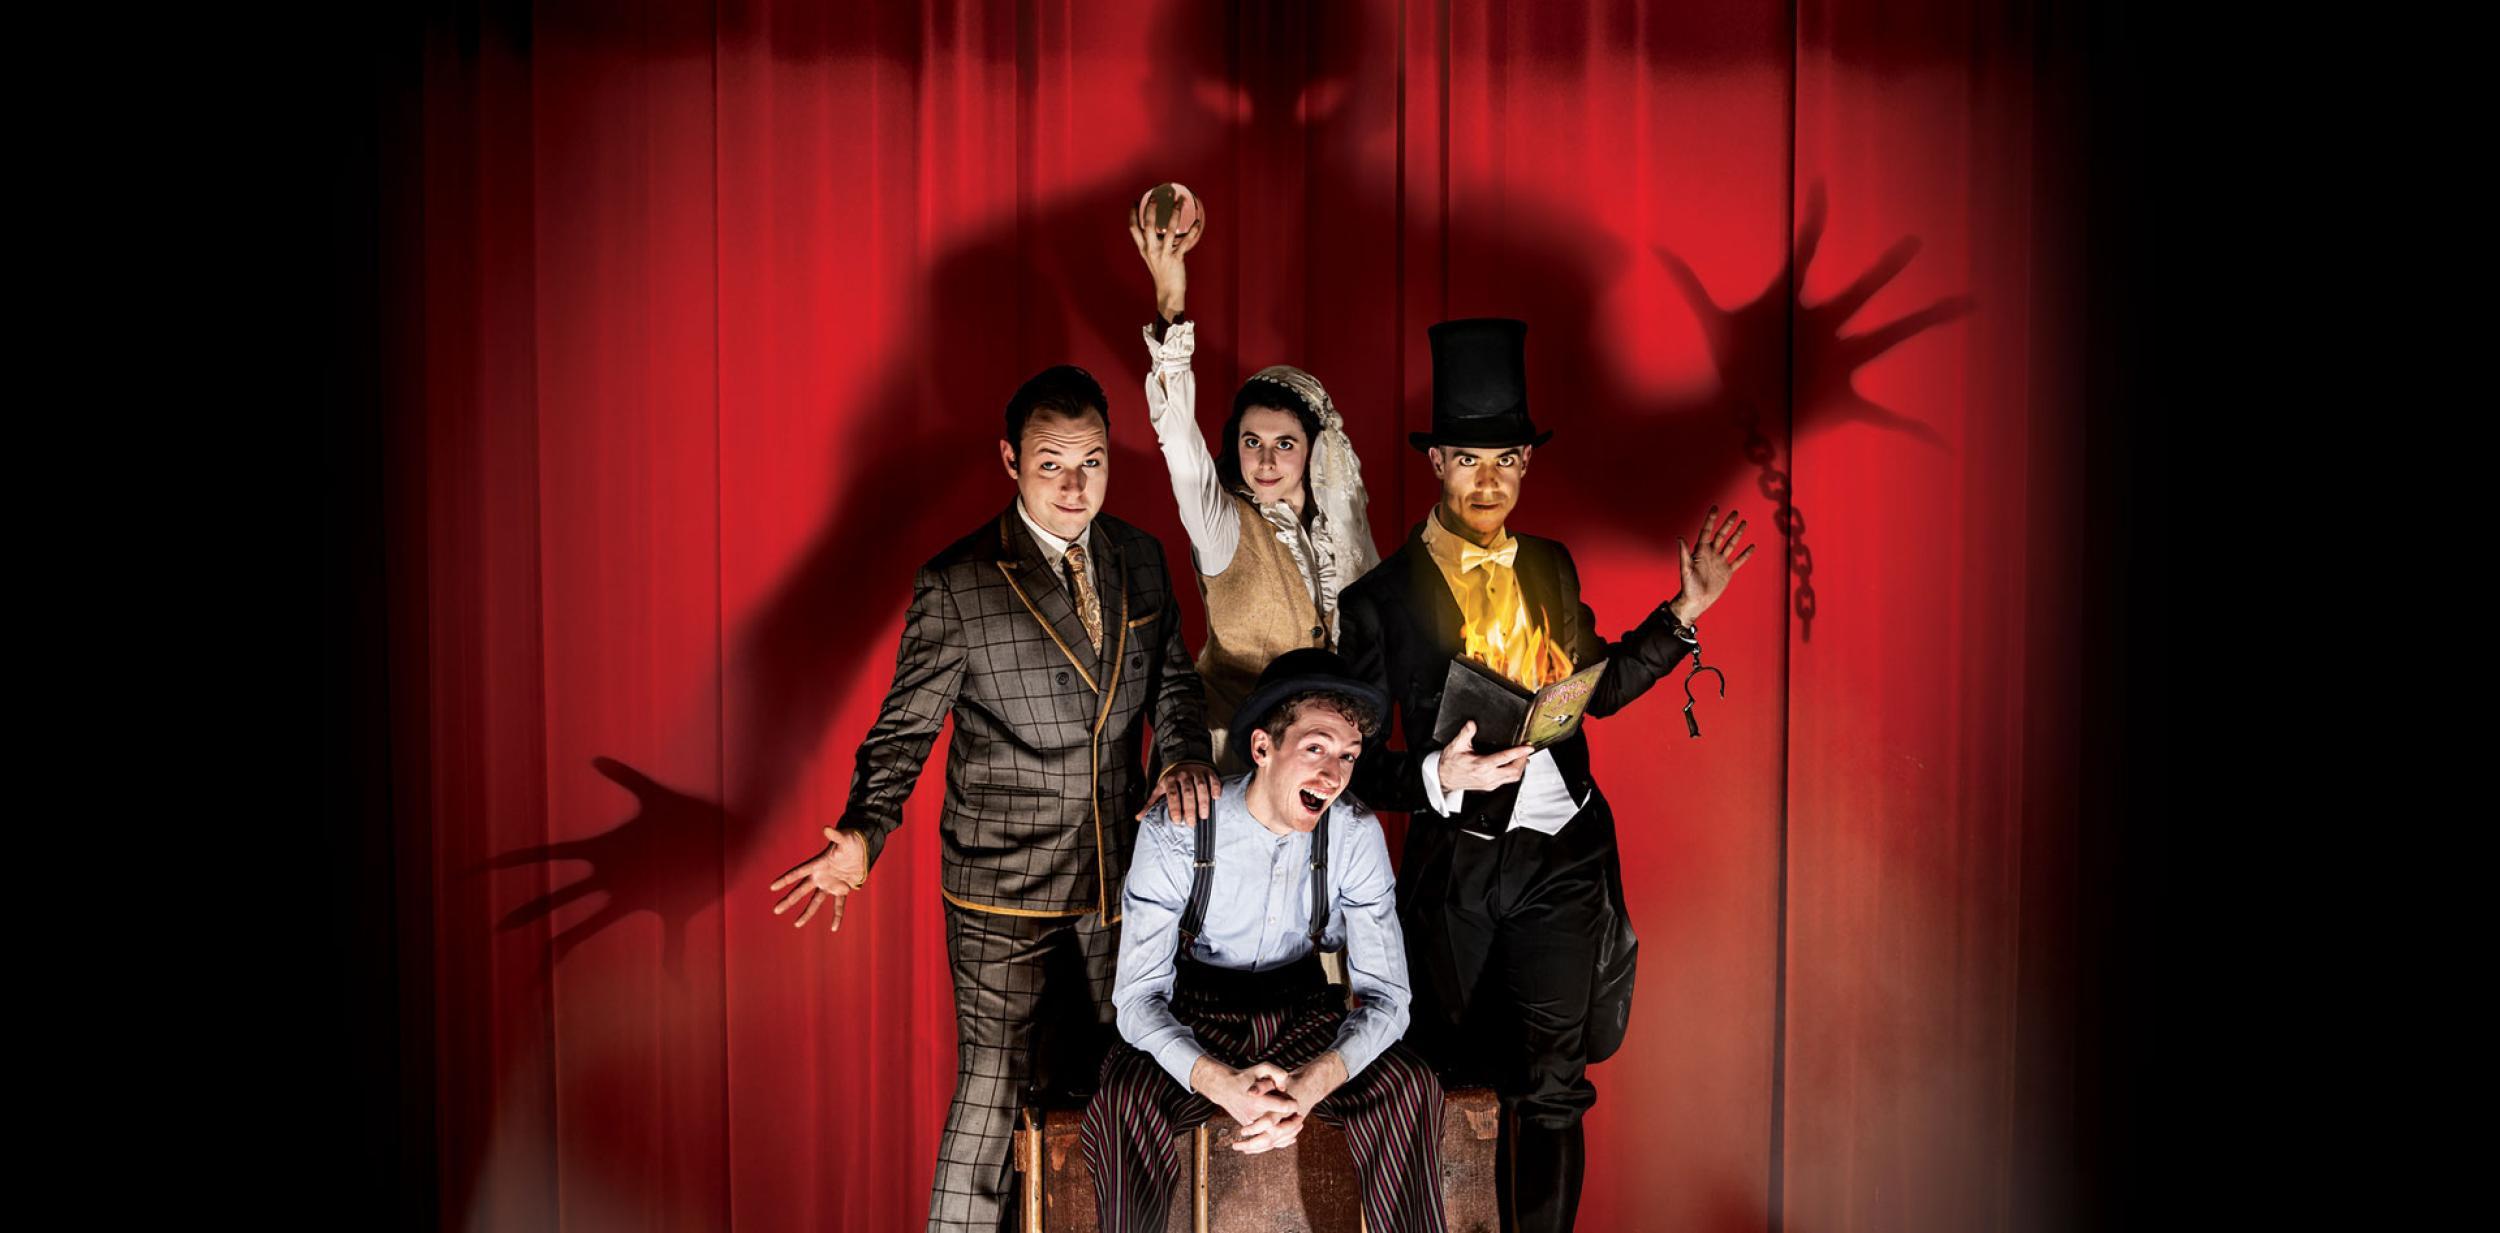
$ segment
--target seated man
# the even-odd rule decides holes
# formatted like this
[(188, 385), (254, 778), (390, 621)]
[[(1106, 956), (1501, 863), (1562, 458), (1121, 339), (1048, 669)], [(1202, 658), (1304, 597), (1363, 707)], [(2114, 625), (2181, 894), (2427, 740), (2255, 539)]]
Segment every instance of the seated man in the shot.
[[(1309, 1116), (1344, 1127), (1359, 1178), (1368, 1228), (1380, 1231), (1445, 1229), (1439, 1192), (1442, 1091), (1430, 1068), (1400, 1043), (1411, 997), (1386, 841), (1372, 812), (1339, 796), (1386, 709), (1381, 691), (1348, 677), (1341, 658), (1309, 647), (1276, 657), (1234, 719), (1233, 743), (1255, 769), (1225, 780), (1211, 816), (1192, 827), (1175, 824), (1160, 805), (1147, 812), (1125, 885), (1123, 930), (1113, 1001), (1126, 1047), (1113, 1052), (1084, 1118), (1082, 1139), (1104, 1233), (1162, 1228), (1182, 1162), (1174, 1132), (1203, 1124), (1219, 1107), (1244, 1127), (1233, 1148), (1255, 1153), (1291, 1144)], [(1323, 953), (1342, 958), (1356, 1006), (1323, 966)]]

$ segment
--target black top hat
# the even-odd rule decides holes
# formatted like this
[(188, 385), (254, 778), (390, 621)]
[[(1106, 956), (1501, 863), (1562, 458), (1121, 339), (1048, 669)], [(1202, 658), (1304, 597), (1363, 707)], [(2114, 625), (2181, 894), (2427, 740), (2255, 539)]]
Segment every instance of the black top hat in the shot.
[(1251, 695), (1235, 713), (1230, 734), (1231, 747), (1239, 751), (1243, 764), (1251, 764), (1249, 734), (1262, 725), (1275, 709), (1294, 696), (1321, 691), (1343, 693), (1366, 701), (1376, 713), (1373, 725), (1362, 733), (1367, 738), (1377, 733), (1386, 719), (1388, 702), (1385, 692), (1350, 676), (1342, 657), (1323, 648), (1311, 647), (1289, 651), (1274, 658), (1262, 672)]
[(1539, 432), (1528, 415), (1524, 355), (1525, 322), (1507, 318), (1470, 318), (1437, 323), (1428, 329), (1433, 361), (1433, 420), (1431, 432), (1410, 433), (1410, 442), (1419, 450), (1435, 445), (1488, 447), (1545, 444), (1552, 431)]

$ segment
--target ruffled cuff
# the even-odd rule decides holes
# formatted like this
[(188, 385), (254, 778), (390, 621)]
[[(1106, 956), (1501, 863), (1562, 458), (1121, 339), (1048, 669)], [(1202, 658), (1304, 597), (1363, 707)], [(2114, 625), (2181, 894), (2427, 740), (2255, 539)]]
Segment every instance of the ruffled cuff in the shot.
[(1141, 327), (1141, 334), (1152, 359), (1154, 372), (1165, 374), (1189, 371), (1194, 353), (1194, 322), (1185, 320), (1168, 326), (1162, 341), (1158, 343), (1151, 325)]

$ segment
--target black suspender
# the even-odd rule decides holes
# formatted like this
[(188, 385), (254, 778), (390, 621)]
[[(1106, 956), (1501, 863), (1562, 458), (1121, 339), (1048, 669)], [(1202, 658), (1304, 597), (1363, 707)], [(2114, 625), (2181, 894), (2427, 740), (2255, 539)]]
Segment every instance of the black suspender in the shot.
[[(1176, 959), (1185, 959), (1201, 931), (1211, 887), (1214, 858), (1214, 814), (1212, 810), (1193, 827), (1196, 832), (1191, 893), (1179, 924), (1180, 939)], [(1311, 863), (1312, 879), (1312, 908), (1308, 937), (1314, 952), (1324, 951), (1323, 940), (1330, 905), (1327, 878), (1329, 815), (1332, 810), (1323, 812), (1313, 836)]]
[(1202, 930), (1207, 901), (1210, 894), (1214, 852), (1215, 811), (1211, 809), (1195, 825), (1195, 856), (1190, 897), (1180, 922), (1180, 937), (1176, 960), (1186, 960), (1197, 936)]
[(1327, 850), (1329, 815), (1333, 810), (1333, 804), (1331, 809), (1323, 811), (1313, 836), (1311, 861), (1312, 879), (1312, 913), (1308, 936), (1314, 952), (1323, 950), (1322, 941), (1328, 916), (1329, 900), (1327, 880)]

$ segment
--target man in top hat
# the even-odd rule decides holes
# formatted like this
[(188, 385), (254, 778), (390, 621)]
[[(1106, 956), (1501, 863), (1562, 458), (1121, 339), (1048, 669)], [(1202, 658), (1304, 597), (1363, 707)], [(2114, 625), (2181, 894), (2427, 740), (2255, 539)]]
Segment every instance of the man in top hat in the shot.
[[(888, 695), (860, 750), (845, 809), (823, 852), (774, 881), (778, 914), (805, 901), (798, 927), (826, 906), (838, 931), (846, 897), (862, 888), (949, 714), (956, 724), (945, 773), (941, 883), (958, 1018), (959, 1079), (939, 1150), (928, 1228), (994, 1233), (1007, 1211), (1013, 1119), (1033, 1071), (1035, 1030), (1045, 1002), (1073, 996), (1099, 1035), (1109, 1021), (1118, 900), (1142, 803), (1165, 802), (1184, 819), (1204, 816), (1217, 785), (1203, 719), (1203, 693), (1182, 640), (1182, 625), (1159, 543), (1146, 533), (1101, 513), (1110, 462), (1106, 395), (1084, 369), (1058, 365), (1025, 382), (1008, 404), (999, 460), (1018, 492), (1011, 504), (918, 570)], [(1073, 952), (1087, 987), (1060, 990), (1048, 974), (1061, 952)], [(1149, 721), (1161, 773), (1149, 779), (1140, 754)]]
[[(1125, 922), (1113, 999), (1128, 1047), (1112, 1053), (1084, 1119), (1082, 1139), (1104, 1233), (1162, 1229), (1181, 1164), (1174, 1131), (1199, 1125), (1220, 1109), (1242, 1125), (1234, 1149), (1253, 1153), (1289, 1145), (1310, 1116), (1344, 1127), (1360, 1183), (1368, 1229), (1442, 1231), (1438, 1145), (1443, 1092), (1427, 1064), (1396, 1042), (1407, 1026), (1410, 995), (1388, 851), (1376, 817), (1341, 794), (1386, 708), (1380, 689), (1350, 677), (1338, 655), (1305, 647), (1272, 660), (1235, 718), (1228, 747), (1244, 751), (1253, 769), (1225, 780), (1211, 817), (1183, 826), (1156, 807), (1142, 827), (1122, 900)], [(1323, 965), (1323, 954), (1339, 959), (1356, 1007)]]
[(1397, 551), (1342, 593), (1342, 649), (1355, 676), (1386, 692), (1399, 707), (1407, 748), (1368, 747), (1354, 787), (1369, 805), (1411, 814), (1397, 891), (1419, 994), (1413, 1041), (1444, 1070), (1490, 1079), (1505, 1103), (1497, 1176), (1505, 1230), (1568, 1230), (1574, 1221), (1584, 1163), (1581, 1119), (1596, 1097), (1584, 1069), (1619, 1045), (1629, 1008), (1631, 944), (1610, 808), (1594, 781), (1586, 740), (1578, 732), (1540, 751), (1521, 746), (1478, 754), (1472, 721), (1437, 746), (1439, 711), (1452, 658), (1466, 655), (1531, 691), (1604, 660), (1585, 715), (1604, 718), (1638, 699), (1698, 642), (1693, 626), (1753, 550), (1731, 557), (1745, 524), (1712, 508), (1693, 550), (1677, 539), (1681, 589), (1616, 642), (1603, 639), (1564, 545), (1507, 529), (1533, 456), (1552, 436), (1530, 420), (1525, 379), (1523, 321), (1468, 318), (1430, 327), (1434, 377), (1433, 430), (1410, 435), (1440, 481), (1440, 499)]

